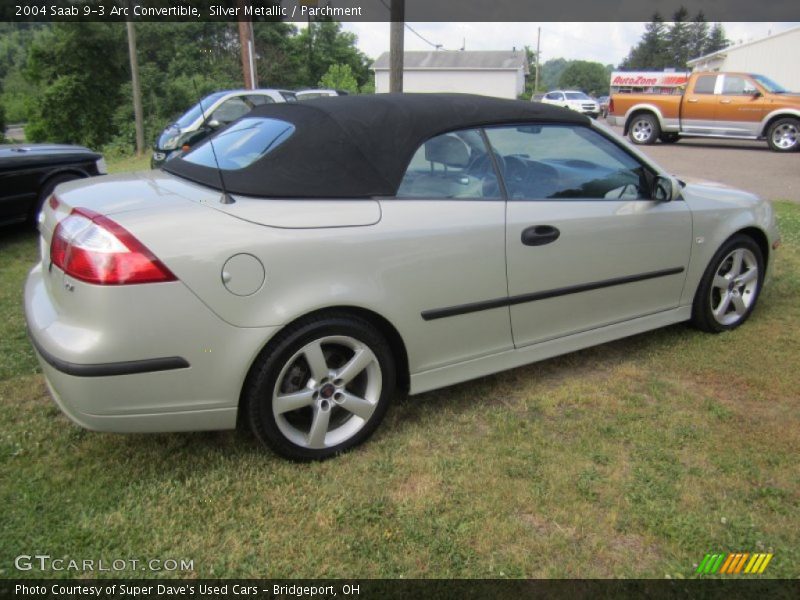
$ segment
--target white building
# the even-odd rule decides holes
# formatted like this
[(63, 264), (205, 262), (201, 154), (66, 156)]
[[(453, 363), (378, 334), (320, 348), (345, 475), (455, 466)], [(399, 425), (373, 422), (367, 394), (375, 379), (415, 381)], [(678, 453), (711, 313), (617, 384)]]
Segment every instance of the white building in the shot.
[(800, 92), (800, 27), (796, 27), (777, 34), (731, 47), (688, 61), (689, 67), (696, 71), (726, 71), (755, 73), (765, 75), (791, 91)]
[[(410, 51), (404, 53), (403, 92), (452, 92), (477, 94), (514, 99), (524, 91), (525, 77), (529, 73), (525, 50), (499, 51)], [(376, 93), (389, 93), (389, 53), (385, 52), (374, 63)]]

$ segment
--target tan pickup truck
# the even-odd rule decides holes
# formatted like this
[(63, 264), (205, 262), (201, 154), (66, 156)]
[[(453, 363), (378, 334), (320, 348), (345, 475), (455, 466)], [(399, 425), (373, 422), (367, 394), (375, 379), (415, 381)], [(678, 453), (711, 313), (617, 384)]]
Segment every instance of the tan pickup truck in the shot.
[(792, 94), (765, 76), (747, 73), (700, 72), (691, 74), (683, 93), (667, 94), (620, 93), (613, 95), (609, 103), (608, 123), (624, 127), (624, 132), (634, 144), (651, 144), (659, 139), (663, 142), (675, 142), (681, 137), (703, 137), (749, 139), (765, 139), (772, 150), (780, 152), (800, 151), (800, 95)]

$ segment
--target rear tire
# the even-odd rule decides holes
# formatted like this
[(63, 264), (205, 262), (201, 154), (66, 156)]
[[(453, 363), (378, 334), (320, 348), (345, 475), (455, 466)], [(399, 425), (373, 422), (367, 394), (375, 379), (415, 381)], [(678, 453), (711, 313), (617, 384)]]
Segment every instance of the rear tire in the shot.
[(734, 329), (746, 321), (755, 307), (763, 283), (764, 273), (764, 259), (761, 249), (753, 239), (743, 234), (739, 234), (732, 237), (722, 245), (710, 262), (698, 287), (693, 304), (692, 323), (701, 330), (712, 333), (718, 333)]
[(395, 367), (390, 348), (382, 336), (365, 320), (344, 313), (329, 313), (299, 321), (282, 332), (261, 354), (252, 368), (244, 393), (250, 427), (261, 442), (281, 456), (298, 461), (319, 460), (329, 458), (356, 446), (370, 437), (385, 416), (395, 389)]
[(641, 145), (649, 145), (654, 144), (659, 137), (661, 133), (659, 124), (654, 115), (643, 113), (634, 116), (631, 121), (629, 129), (629, 138), (634, 144)]
[(792, 152), (800, 150), (800, 120), (790, 117), (777, 119), (768, 129), (767, 140), (770, 149), (777, 152)]

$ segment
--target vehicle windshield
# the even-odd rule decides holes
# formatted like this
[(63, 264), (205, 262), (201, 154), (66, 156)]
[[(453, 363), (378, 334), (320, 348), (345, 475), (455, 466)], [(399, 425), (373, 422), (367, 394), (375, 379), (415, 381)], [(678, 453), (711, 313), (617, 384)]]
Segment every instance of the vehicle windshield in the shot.
[(212, 105), (226, 94), (229, 93), (224, 91), (210, 94), (192, 107), (179, 118), (175, 121), (174, 125), (181, 129), (184, 129), (188, 127), (196, 120), (202, 116), (204, 109), (207, 114)]
[(770, 93), (788, 93), (789, 91), (780, 85), (769, 78), (765, 76), (758, 74), (751, 74), (752, 77)]
[(228, 170), (237, 170), (248, 166), (258, 159), (270, 152), (291, 136), (296, 127), (290, 123), (279, 119), (250, 117), (241, 119), (227, 129), (199, 145), (183, 156), (183, 160), (206, 167)]
[(565, 92), (566, 100), (591, 100), (591, 98), (585, 94), (581, 92)]

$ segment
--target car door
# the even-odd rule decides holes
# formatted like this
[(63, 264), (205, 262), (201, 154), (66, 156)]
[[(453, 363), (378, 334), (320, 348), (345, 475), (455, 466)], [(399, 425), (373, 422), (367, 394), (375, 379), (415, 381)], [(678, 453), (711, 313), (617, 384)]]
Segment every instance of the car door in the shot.
[(718, 99), (715, 95), (719, 76), (715, 74), (699, 75), (684, 95), (681, 103), (680, 118), (681, 130), (688, 133), (707, 134), (715, 134)]
[(387, 302), (386, 310), (403, 326), (413, 371), (423, 371), (513, 349), (506, 296), (505, 203), (482, 133), (473, 129), (434, 137), (423, 144), (414, 154), (395, 197), (381, 202), (381, 220), (375, 231), (375, 247), (365, 246), (364, 251), (384, 255), (381, 278), (385, 280), (387, 289), (403, 291)]
[(766, 112), (766, 104), (762, 93), (751, 79), (742, 75), (725, 74), (720, 76), (723, 80), (715, 114), (716, 126), (720, 134), (742, 136), (757, 136), (760, 132), (762, 119)]
[(659, 202), (650, 199), (653, 171), (615, 142), (587, 126), (546, 124), (541, 126), (499, 127), (485, 129), (491, 145), (502, 163), (503, 179), (508, 196), (506, 245), (510, 314), (515, 347), (521, 347), (671, 309), (679, 304), (689, 258), (692, 236), (691, 214), (684, 201)]

